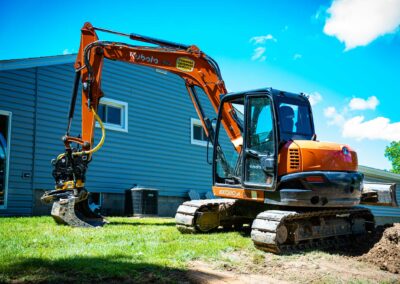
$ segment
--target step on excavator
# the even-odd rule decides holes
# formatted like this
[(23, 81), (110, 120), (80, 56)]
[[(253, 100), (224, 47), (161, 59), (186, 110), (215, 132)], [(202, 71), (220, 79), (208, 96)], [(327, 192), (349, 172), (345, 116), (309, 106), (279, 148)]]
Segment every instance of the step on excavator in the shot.
[[(212, 190), (217, 199), (186, 201), (179, 207), (175, 216), (177, 229), (183, 233), (202, 233), (211, 232), (219, 228), (240, 229), (244, 226), (251, 226), (251, 238), (258, 249), (277, 253), (306, 248), (318, 248), (346, 243), (353, 236), (366, 234), (374, 229), (374, 217), (370, 210), (358, 206), (363, 199), (363, 174), (358, 171), (357, 153), (347, 145), (317, 141), (311, 108), (307, 95), (291, 93), (270, 88), (228, 94), (217, 63), (194, 45), (186, 45), (135, 34), (128, 34), (95, 27), (86, 22), (81, 30), (81, 42), (75, 65), (75, 77), (70, 106), (66, 135), (62, 138), (66, 150), (52, 161), (55, 189), (47, 192), (41, 197), (44, 202), (53, 203), (52, 214), (57, 223), (80, 227), (92, 227), (105, 225), (104, 218), (92, 212), (88, 205), (88, 192), (85, 187), (85, 174), (94, 153), (100, 149), (105, 139), (105, 131), (101, 120), (96, 112), (103, 93), (101, 87), (102, 68), (104, 59), (108, 59), (156, 68), (176, 74), (184, 80), (190, 98), (201, 121), (205, 133), (213, 146), (212, 173), (213, 186)], [(77, 137), (69, 135), (80, 83), (82, 99), (82, 111), (81, 134)], [(96, 31), (111, 33), (146, 43), (146, 46), (99, 40)], [(202, 89), (217, 114), (217, 121), (215, 129), (210, 118), (206, 117), (197, 92), (198, 88)], [(382, 201), (374, 190), (369, 190), (366, 196), (367, 204), (395, 205), (395, 189), (391, 187), (384, 192), (390, 195), (390, 201)], [(94, 128), (96, 120), (101, 127), (102, 135), (99, 144), (94, 145)]]

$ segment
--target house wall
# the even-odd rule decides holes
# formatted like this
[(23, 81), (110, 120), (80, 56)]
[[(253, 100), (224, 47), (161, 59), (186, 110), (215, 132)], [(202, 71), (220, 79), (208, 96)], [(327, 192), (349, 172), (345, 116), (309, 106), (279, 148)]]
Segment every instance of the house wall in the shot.
[[(193, 189), (203, 194), (211, 189), (211, 168), (206, 162), (206, 147), (191, 144), (191, 118), (198, 118), (181, 78), (171, 73), (158, 73), (156, 69), (105, 60), (102, 87), (106, 97), (128, 103), (128, 132), (106, 130), (106, 140), (102, 150), (95, 154), (88, 170), (86, 187), (90, 191), (103, 193), (105, 204), (115, 204), (119, 202), (125, 191), (137, 185), (159, 189), (160, 201), (160, 212), (164, 215), (173, 210), (187, 197), (187, 192)], [(43, 192), (54, 188), (50, 161), (63, 151), (62, 137), (65, 133), (74, 72), (72, 63), (66, 63), (27, 69), (0, 72), (2, 80), (0, 99), (0, 109), (13, 111), (12, 149), (10, 174), (9, 205), (6, 210), (1, 210), (0, 214), (32, 214), (41, 214), (49, 212), (49, 208), (41, 204), (39, 199)], [(76, 135), (80, 130), (80, 103), (78, 99), (71, 135)], [(206, 113), (214, 113), (209, 103), (200, 92)], [(21, 179), (21, 171), (30, 171), (32, 178), (25, 180)], [(96, 128), (96, 143), (101, 135), (100, 129)]]
[(0, 215), (31, 215), (33, 201), (32, 192), (32, 174), (34, 170), (33, 158), (34, 154), (35, 126), (36, 87), (36, 78), (37, 68), (30, 68), (28, 69), (4, 71), (0, 72), (0, 109), (12, 113), (11, 132), (10, 163), (7, 199), (7, 206), (4, 208), (0, 208)]
[[(396, 184), (396, 194), (397, 202), (400, 203), (400, 176), (392, 173), (387, 172), (374, 169), (368, 167), (360, 166), (359, 170), (363, 172), (365, 176), (365, 182), (380, 183), (385, 183)], [(397, 222), (400, 222), (400, 207), (373, 206), (364, 206), (371, 210), (375, 217), (376, 224), (389, 224)]]

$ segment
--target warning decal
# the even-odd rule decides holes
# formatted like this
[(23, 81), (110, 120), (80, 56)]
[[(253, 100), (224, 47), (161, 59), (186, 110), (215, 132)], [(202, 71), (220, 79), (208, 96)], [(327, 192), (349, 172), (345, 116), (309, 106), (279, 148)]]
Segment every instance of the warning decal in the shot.
[(195, 63), (194, 60), (191, 59), (186, 57), (179, 57), (176, 62), (176, 68), (183, 71), (188, 72), (189, 72), (193, 71)]

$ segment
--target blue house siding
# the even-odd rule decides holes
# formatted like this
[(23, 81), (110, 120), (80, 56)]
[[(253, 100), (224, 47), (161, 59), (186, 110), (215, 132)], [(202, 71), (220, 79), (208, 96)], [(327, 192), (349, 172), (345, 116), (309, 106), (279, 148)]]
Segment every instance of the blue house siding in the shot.
[[(183, 80), (172, 73), (160, 74), (153, 69), (119, 62), (105, 61), (102, 86), (106, 98), (111, 98), (128, 103), (128, 132), (106, 130), (106, 141), (102, 149), (94, 155), (87, 174), (87, 187), (91, 192), (122, 193), (136, 184), (138, 185), (160, 189), (160, 196), (186, 196), (191, 188), (203, 192), (211, 189), (210, 168), (205, 161), (205, 147), (190, 144), (190, 118), (197, 115), (186, 92)], [(37, 117), (34, 189), (50, 189), (54, 185), (51, 175), (50, 160), (63, 150), (60, 138), (65, 134), (66, 120), (73, 78), (73, 65), (71, 64), (38, 67)], [(78, 100), (71, 134), (77, 134), (80, 129), (80, 100)], [(101, 135), (100, 129), (96, 128), (96, 143)], [(206, 110), (211, 111), (210, 105), (206, 104)]]
[[(191, 144), (191, 118), (198, 118), (181, 78), (171, 73), (159, 73), (155, 69), (118, 62), (106, 61), (104, 66), (102, 87), (106, 97), (128, 103), (128, 132), (106, 130), (106, 142), (102, 150), (94, 155), (87, 174), (87, 188), (92, 192), (121, 193), (135, 185), (160, 189), (160, 196), (186, 197), (189, 190), (194, 189), (200, 192), (210, 191), (211, 182), (211, 168), (206, 162), (206, 147)], [(74, 73), (72, 62), (34, 68), (5, 71), (0, 71), (0, 109), (13, 112), (11, 147), (10, 173), (7, 210), (0, 210), (0, 214), (32, 214), (34, 190), (48, 190), (53, 188), (50, 160), (63, 151), (61, 138), (65, 133), (71, 91)], [(81, 101), (78, 100), (71, 134), (75, 135), (80, 132)], [(203, 98), (206, 113), (214, 113), (207, 100)], [(28, 179), (21, 178), (23, 172), (32, 173), (32, 178)], [(96, 128), (96, 143), (101, 135), (100, 129)]]
[[(396, 193), (396, 197), (399, 204), (400, 200), (400, 176), (389, 172), (380, 171), (369, 167), (361, 166), (360, 165), (359, 170), (363, 172), (365, 176), (365, 182), (388, 183), (396, 183), (397, 190)], [(378, 223), (384, 223), (392, 221), (393, 222), (400, 222), (400, 207), (371, 206), (364, 206), (371, 210), (375, 217)]]
[(64, 152), (61, 136), (65, 135), (67, 118), (70, 98), (70, 92), (72, 87), (74, 72), (72, 64), (66, 64), (38, 67), (37, 82), (37, 100), (36, 117), (35, 156), (34, 163), (35, 171), (33, 183), (33, 189), (41, 189), (48, 190), (54, 188), (54, 181), (51, 174), (52, 169), (50, 161), (56, 157), (58, 153)]
[[(205, 159), (206, 147), (191, 144), (190, 133), (190, 118), (197, 116), (187, 92), (182, 79), (171, 73), (164, 74), (156, 72), (154, 69), (117, 62), (106, 61), (104, 66), (102, 87), (106, 97), (126, 102), (128, 103), (128, 133), (108, 130), (106, 136), (106, 142), (101, 152), (95, 155), (88, 173), (88, 188), (101, 192), (122, 192), (136, 184), (138, 185), (160, 189), (160, 196), (187, 196), (187, 192), (192, 189), (204, 192), (210, 190), (211, 183), (210, 168)], [(96, 137), (100, 137), (100, 130), (96, 129)], [(205, 108), (210, 110), (210, 105), (206, 104)], [(106, 166), (108, 171), (103, 171)]]
[(33, 199), (32, 192), (32, 178), (23, 178), (22, 173), (33, 173), (33, 157), (34, 153), (33, 148), (34, 143), (35, 119), (35, 109), (36, 99), (35, 95), (36, 83), (36, 68), (31, 68), (27, 69), (4, 71), (0, 72), (0, 109), (11, 112), (12, 116), (10, 163), (7, 200), (7, 207), (4, 209), (0, 209), (0, 215), (30, 215), (32, 212)]

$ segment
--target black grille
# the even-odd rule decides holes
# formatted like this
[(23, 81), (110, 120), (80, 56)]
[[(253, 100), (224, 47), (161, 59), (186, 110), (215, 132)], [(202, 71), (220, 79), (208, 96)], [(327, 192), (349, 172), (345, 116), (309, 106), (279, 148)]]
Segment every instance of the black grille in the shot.
[(157, 215), (158, 213), (158, 191), (154, 189), (142, 188), (133, 188), (132, 191), (132, 204), (134, 217), (135, 216)]

